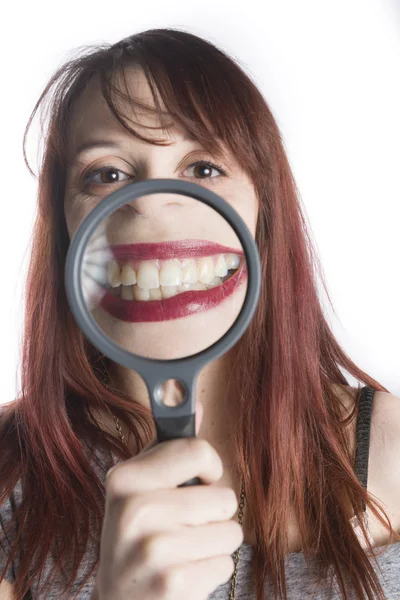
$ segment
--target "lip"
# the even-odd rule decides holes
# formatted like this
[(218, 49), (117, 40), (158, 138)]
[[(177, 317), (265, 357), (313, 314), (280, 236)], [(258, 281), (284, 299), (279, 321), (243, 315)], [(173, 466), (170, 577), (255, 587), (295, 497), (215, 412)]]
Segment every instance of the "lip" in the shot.
[(237, 286), (243, 283), (247, 276), (246, 264), (242, 263), (232, 277), (221, 285), (204, 291), (197, 291), (193, 290), (181, 293), (173, 297), (161, 300), (139, 301), (124, 300), (111, 294), (107, 291), (100, 304), (105, 311), (122, 321), (129, 322), (158, 322), (176, 319), (206, 311), (216, 307), (233, 294)]
[(138, 259), (144, 260), (159, 259), (164, 260), (176, 258), (187, 258), (211, 256), (216, 254), (229, 253), (244, 255), (243, 250), (236, 249), (205, 240), (197, 239), (184, 239), (184, 240), (153, 243), (141, 243), (129, 244), (111, 245), (110, 248), (116, 260)]

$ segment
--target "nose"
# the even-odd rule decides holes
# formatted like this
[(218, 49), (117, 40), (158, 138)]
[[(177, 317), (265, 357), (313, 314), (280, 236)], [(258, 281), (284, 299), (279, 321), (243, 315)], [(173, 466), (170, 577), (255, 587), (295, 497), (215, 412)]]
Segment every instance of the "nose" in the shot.
[(145, 217), (149, 217), (155, 214), (159, 214), (170, 206), (183, 206), (185, 203), (185, 196), (177, 194), (165, 193), (157, 193), (139, 197), (125, 204), (121, 208), (128, 211), (134, 211), (135, 215)]

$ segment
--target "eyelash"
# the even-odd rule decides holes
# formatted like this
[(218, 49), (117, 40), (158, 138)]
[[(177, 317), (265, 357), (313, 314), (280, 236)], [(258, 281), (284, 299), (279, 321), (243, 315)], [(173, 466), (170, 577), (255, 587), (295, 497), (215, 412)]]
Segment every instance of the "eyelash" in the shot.
[[(118, 171), (127, 175), (126, 173), (112, 165), (105, 165), (96, 169), (89, 170), (83, 177), (83, 181), (85, 189), (90, 186), (89, 178), (94, 176), (100, 173), (105, 171), (110, 170)], [(216, 164), (210, 161), (200, 160), (185, 167), (188, 168), (195, 166), (203, 166), (219, 170), (222, 176), (227, 176), (227, 172), (224, 170), (222, 166)], [(197, 181), (200, 180), (210, 179), (211, 180), (216, 179), (216, 177), (188, 177), (188, 179), (192, 179)], [(113, 185), (113, 182), (107, 184), (101, 183), (95, 183), (92, 185), (106, 186)], [(121, 183), (120, 181), (115, 183)]]

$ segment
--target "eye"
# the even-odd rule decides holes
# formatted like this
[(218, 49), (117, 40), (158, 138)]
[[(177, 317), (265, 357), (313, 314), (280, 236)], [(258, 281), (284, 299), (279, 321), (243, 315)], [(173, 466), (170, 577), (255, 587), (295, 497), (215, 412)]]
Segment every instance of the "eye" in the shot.
[[(134, 177), (127, 174), (111, 165), (105, 165), (99, 168), (90, 170), (84, 175), (83, 180), (84, 188), (94, 185), (106, 186), (121, 182)], [(188, 178), (196, 180), (203, 179), (216, 179), (218, 175), (212, 175), (212, 171), (218, 171), (222, 177), (227, 175), (227, 174), (223, 167), (212, 162), (204, 160), (200, 160), (190, 165), (184, 170), (194, 169), (194, 176), (187, 175)], [(121, 179), (118, 174), (122, 174), (126, 179)]]
[[(106, 165), (96, 169), (89, 170), (84, 177), (84, 182), (85, 186), (90, 183), (107, 185), (115, 183), (118, 183), (122, 180), (118, 180), (118, 176), (115, 176), (116, 173), (119, 173), (129, 177), (127, 174), (111, 165)], [(94, 177), (98, 175), (100, 176), (100, 180), (95, 181)], [(109, 173), (115, 174), (111, 177), (109, 177)]]
[[(202, 160), (196, 162), (189, 166), (186, 170), (194, 168), (194, 173), (195, 173), (194, 177), (188, 177), (195, 179), (213, 179), (217, 176), (210, 176), (210, 174), (213, 170), (215, 171), (219, 171), (222, 176), (226, 176), (227, 174), (225, 170), (219, 165), (217, 165), (209, 161)], [(203, 175), (200, 174), (203, 173)]]

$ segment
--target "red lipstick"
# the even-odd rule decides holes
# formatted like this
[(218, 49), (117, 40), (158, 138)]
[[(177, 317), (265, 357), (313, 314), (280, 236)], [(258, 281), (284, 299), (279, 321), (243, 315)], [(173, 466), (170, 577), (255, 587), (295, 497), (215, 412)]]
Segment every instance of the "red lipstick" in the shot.
[(210, 256), (225, 253), (231, 253), (243, 255), (243, 250), (225, 246), (205, 240), (187, 239), (182, 240), (153, 243), (143, 243), (112, 245), (110, 248), (116, 260), (125, 260), (129, 259), (148, 260), (157, 259), (164, 260), (177, 258), (179, 259)]

